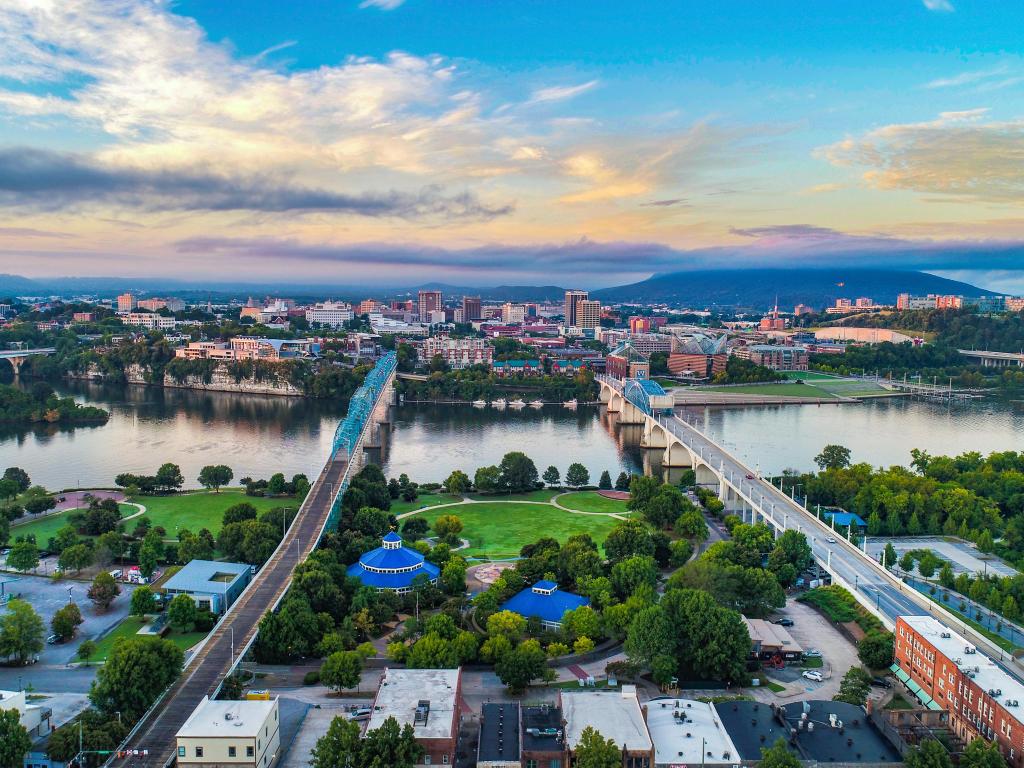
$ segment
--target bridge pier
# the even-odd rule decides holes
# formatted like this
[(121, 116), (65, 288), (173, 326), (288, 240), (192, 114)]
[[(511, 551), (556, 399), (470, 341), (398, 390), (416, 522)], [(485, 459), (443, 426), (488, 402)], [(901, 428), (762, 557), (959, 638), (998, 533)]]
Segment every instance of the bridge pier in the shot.
[(620, 412), (619, 423), (623, 425), (646, 425), (648, 418), (646, 414), (623, 397)]
[(623, 404), (625, 401), (623, 397), (617, 392), (611, 391), (609, 398), (606, 402), (607, 404), (607, 413), (619, 413), (622, 409)]
[(669, 439), (668, 444), (665, 450), (662, 462), (663, 467), (692, 467), (694, 464), (694, 458), (692, 453), (688, 447), (676, 440)]
[(641, 448), (658, 449), (664, 449), (668, 447), (668, 437), (665, 430), (654, 420), (647, 417), (644, 421), (644, 429), (641, 444)]
[(14, 356), (5, 358), (11, 363), (15, 377), (19, 376), (22, 364), (28, 359), (28, 356)]

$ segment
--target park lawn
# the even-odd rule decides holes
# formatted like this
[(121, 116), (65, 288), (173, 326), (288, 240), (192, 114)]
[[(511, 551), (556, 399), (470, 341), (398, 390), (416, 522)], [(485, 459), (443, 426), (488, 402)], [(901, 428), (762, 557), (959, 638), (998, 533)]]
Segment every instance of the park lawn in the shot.
[[(67, 516), (76, 510), (65, 510), (65, 511), (45, 517), (19, 524), (11, 525), (11, 539), (13, 540), (20, 536), (34, 535), (38, 546), (45, 547), (49, 539), (55, 536), (61, 528), (67, 525)], [(123, 518), (138, 513), (137, 507), (126, 504), (118, 504)], [(130, 527), (133, 521), (129, 521)]]
[(549, 505), (491, 501), (445, 508), (419, 514), (431, 524), (441, 513), (458, 516), (464, 525), (461, 536), (470, 542), (470, 548), (459, 553), (467, 556), (517, 557), (522, 546), (537, 541), (540, 537), (549, 536), (563, 543), (572, 535), (587, 532), (600, 547), (612, 528), (621, 522), (616, 518), (573, 514)]
[(462, 500), (461, 495), (454, 495), (443, 493), (425, 493), (418, 496), (416, 500), (412, 502), (407, 502), (400, 499), (391, 501), (389, 512), (394, 515), (398, 515), (426, 507), (442, 504), (456, 503)]
[(220, 532), (224, 510), (243, 502), (251, 503), (260, 513), (273, 508), (287, 507), (294, 510), (300, 503), (293, 497), (272, 498), (247, 496), (241, 489), (222, 489), (218, 494), (211, 491), (188, 492), (163, 496), (141, 496), (136, 500), (147, 508), (145, 516), (153, 526), (162, 526), (167, 532), (168, 538), (176, 539), (178, 530), (187, 529), (194, 533), (206, 527), (215, 537)]
[(624, 500), (613, 499), (605, 497), (594, 491), (569, 492), (558, 498), (558, 503), (566, 508), (587, 512), (629, 514), (627, 506), (628, 502)]
[(828, 399), (836, 397), (833, 394), (816, 386), (811, 386), (793, 382), (794, 383), (767, 383), (717, 387), (705, 387), (701, 390), (727, 393), (772, 396), (802, 397)]
[(488, 494), (472, 493), (467, 495), (467, 498), (478, 501), (489, 501), (493, 500), (512, 501), (534, 501), (547, 502), (560, 491), (552, 489), (541, 489), (528, 492), (512, 494)]
[(841, 378), (833, 374), (816, 371), (782, 371), (787, 379), (805, 381), (812, 380), (816, 381)]
[[(89, 662), (105, 661), (116, 641), (123, 637), (132, 637), (137, 635), (138, 631), (143, 625), (145, 620), (137, 616), (128, 616), (106, 636), (96, 642), (97, 649), (94, 655), (90, 657)], [(183, 650), (187, 650), (199, 642), (207, 635), (203, 632), (180, 633), (172, 630), (163, 637), (170, 640)]]

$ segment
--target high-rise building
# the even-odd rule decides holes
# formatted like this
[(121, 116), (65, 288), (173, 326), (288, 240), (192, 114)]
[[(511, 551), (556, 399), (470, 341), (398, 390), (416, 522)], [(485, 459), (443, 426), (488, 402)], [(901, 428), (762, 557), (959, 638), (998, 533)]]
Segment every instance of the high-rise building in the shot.
[(576, 302), (575, 306), (576, 310), (575, 326), (581, 328), (599, 328), (601, 316), (601, 302), (594, 300), (583, 299)]
[(353, 312), (350, 304), (341, 302), (327, 301), (312, 306), (305, 310), (305, 318), (311, 325), (337, 328), (342, 326), (353, 319)]
[(577, 321), (577, 306), (580, 301), (586, 301), (589, 297), (589, 293), (585, 291), (570, 290), (565, 292), (564, 305), (564, 325), (567, 327), (574, 327), (580, 325)]
[(418, 314), (421, 322), (430, 322), (430, 313), (439, 310), (443, 310), (443, 301), (441, 291), (431, 290), (420, 290), (418, 293)]
[(137, 305), (135, 297), (130, 293), (125, 293), (118, 296), (116, 300), (118, 313), (126, 313), (134, 311), (136, 309)]
[(482, 318), (482, 304), (480, 296), (474, 297), (464, 296), (462, 300), (462, 306), (463, 322), (470, 322)]
[(502, 307), (502, 322), (509, 324), (520, 324), (525, 320), (526, 314), (526, 309), (524, 305), (507, 302)]

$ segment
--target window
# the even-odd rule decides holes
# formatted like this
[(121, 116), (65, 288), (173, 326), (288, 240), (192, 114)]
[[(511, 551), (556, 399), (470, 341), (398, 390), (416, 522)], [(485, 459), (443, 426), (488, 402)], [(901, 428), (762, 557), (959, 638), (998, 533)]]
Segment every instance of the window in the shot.
[(561, 759), (553, 759), (549, 761), (549, 768), (561, 768)]
[(449, 764), (449, 755), (445, 753), (442, 757), (442, 761), (445, 765)]
[(228, 756), (233, 758), (237, 756), (237, 750), (235, 746), (229, 746), (228, 749)]
[(253, 757), (255, 753), (254, 748), (251, 744), (246, 747), (246, 756), (249, 757)]
[(179, 746), (177, 750), (179, 758), (180, 757), (185, 757), (186, 755), (186, 748), (183, 746)]
[(196, 746), (195, 749), (195, 757), (199, 758), (204, 756), (204, 748), (200, 746)]
[(424, 765), (431, 765), (431, 755), (427, 754), (425, 754), (423, 759)]
[(537, 760), (533, 759), (528, 759), (526, 762), (526, 768), (538, 768)]
[(257, 748), (261, 750), (262, 750), (262, 745), (260, 740), (258, 740), (257, 743)]

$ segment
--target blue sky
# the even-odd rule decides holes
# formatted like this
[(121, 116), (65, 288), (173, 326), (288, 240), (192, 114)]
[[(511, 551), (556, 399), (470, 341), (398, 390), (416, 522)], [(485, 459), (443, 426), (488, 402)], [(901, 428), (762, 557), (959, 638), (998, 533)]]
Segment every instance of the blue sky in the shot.
[(676, 268), (775, 264), (915, 267), (967, 277), (992, 287), (1023, 291), (1024, 198), (1024, 3), (995, 0), (862, 0), (858, 2), (612, 2), (384, 0), (304, 1), (0, 0), (0, 270), (32, 275), (127, 274), (225, 278), (244, 270), (259, 279), (326, 276), (335, 281), (551, 282), (610, 284)]

